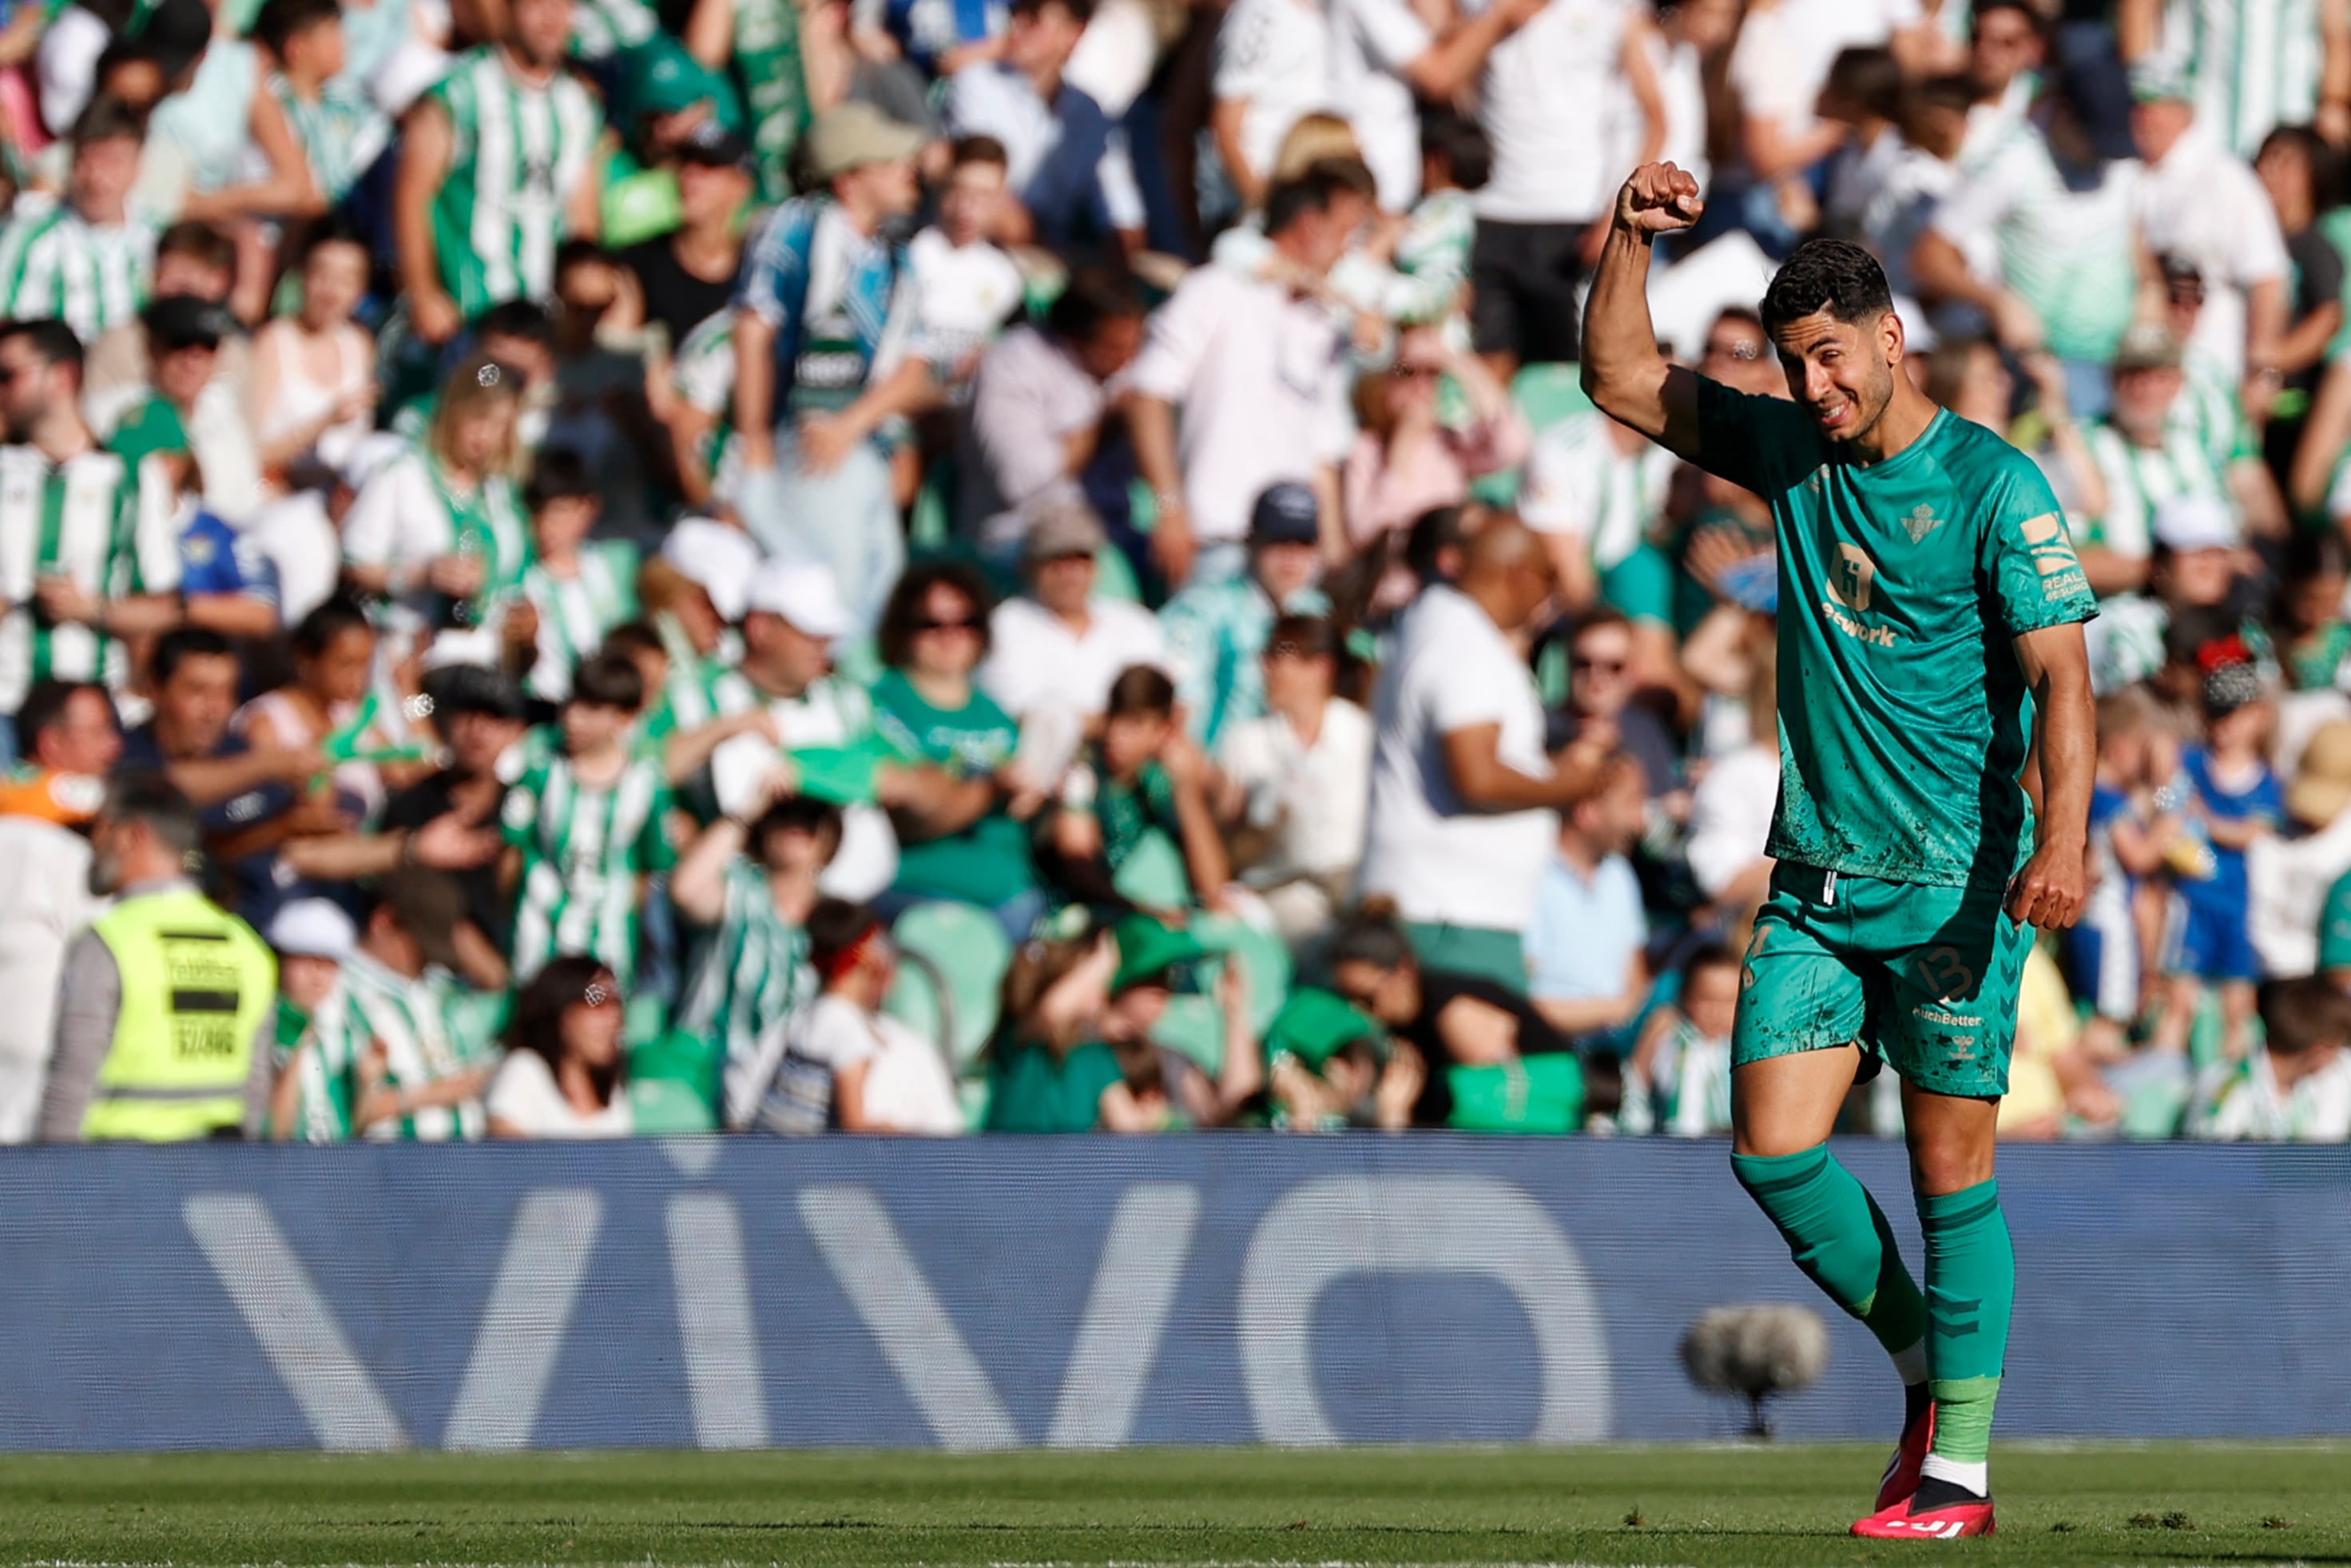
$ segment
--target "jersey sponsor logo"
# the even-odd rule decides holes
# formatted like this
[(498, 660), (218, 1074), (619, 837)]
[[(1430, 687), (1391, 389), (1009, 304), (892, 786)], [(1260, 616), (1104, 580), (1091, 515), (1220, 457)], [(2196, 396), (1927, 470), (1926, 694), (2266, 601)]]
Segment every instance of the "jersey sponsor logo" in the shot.
[(2052, 511), (2026, 519), (2019, 527), (2042, 582), (2044, 602), (2059, 601), (2086, 591), (2087, 586), (2062, 516)]
[(1845, 634), (1869, 645), (1889, 647), (1897, 641), (1890, 628), (1870, 626), (1858, 620), (1833, 599), (1823, 600), (1821, 607), (1830, 622)]
[(1914, 545), (1920, 543), (1933, 530), (1942, 526), (1943, 520), (1934, 516), (1930, 507), (1923, 503), (1914, 508), (1907, 516), (1901, 519), (1901, 526)]

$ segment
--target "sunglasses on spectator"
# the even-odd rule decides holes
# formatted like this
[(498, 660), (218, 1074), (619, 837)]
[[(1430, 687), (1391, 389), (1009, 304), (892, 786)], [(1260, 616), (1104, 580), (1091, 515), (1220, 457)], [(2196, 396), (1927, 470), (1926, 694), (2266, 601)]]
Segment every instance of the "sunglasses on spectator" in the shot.
[(1622, 659), (1604, 660), (1571, 655), (1570, 667), (1572, 671), (1587, 671), (1597, 674), (1609, 675), (1622, 674), (1629, 669), (1629, 661)]
[(975, 618), (965, 617), (950, 619), (919, 619), (911, 622), (910, 631), (917, 634), (943, 632), (967, 632), (975, 630), (978, 623)]
[(1281, 640), (1270, 643), (1265, 651), (1266, 657), (1285, 657), (1301, 659), (1311, 659), (1329, 656), (1331, 650), (1325, 647), (1313, 646), (1293, 640)]
[(1708, 340), (1705, 351), (1707, 357), (1721, 357), (1748, 361), (1759, 360), (1761, 356), (1761, 345), (1743, 340)]
[(1399, 362), (1392, 368), (1390, 374), (1399, 380), (1426, 380), (1432, 381), (1441, 378), (1444, 373), (1444, 366), (1437, 364), (1420, 364)]

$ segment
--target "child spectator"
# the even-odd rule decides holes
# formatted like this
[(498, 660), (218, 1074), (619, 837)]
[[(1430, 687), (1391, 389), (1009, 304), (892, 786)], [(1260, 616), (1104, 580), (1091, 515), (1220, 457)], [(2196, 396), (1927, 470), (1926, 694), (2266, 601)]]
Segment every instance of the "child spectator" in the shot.
[(2278, 983), (2262, 1010), (2267, 1039), (2241, 1060), (2215, 1063), (2199, 1081), (2188, 1121), (2189, 1134), (2200, 1139), (2341, 1143), (2351, 1138), (2351, 1000), (2328, 979), (2312, 977)]
[(558, 727), (538, 730), (526, 739), (523, 770), (501, 809), (508, 851), (502, 875), (517, 899), (513, 963), (517, 981), (527, 981), (558, 954), (592, 953), (624, 984), (635, 967), (644, 879), (669, 867), (674, 857), (667, 829), (671, 793), (658, 759), (632, 748), (630, 732), (645, 697), (640, 672), (625, 655), (599, 653), (577, 671)]
[(908, 247), (918, 328), (914, 349), (931, 361), (935, 376), (956, 402), (964, 401), (982, 354), (1024, 302), (1024, 285), (1019, 269), (990, 239), (999, 229), (1007, 204), (1007, 155), (1005, 146), (993, 136), (969, 134), (954, 142), (949, 174), (939, 198), (937, 222), (916, 234)]
[(329, 208), (338, 207), (391, 143), (392, 127), (389, 117), (342, 75), (348, 57), (341, 9), (335, 0), (266, 0), (254, 21), (253, 35), (277, 63), (263, 85), (280, 110), (305, 162), (315, 188)]
[(1174, 685), (1162, 671), (1137, 665), (1123, 673), (1112, 685), (1100, 738), (1086, 747), (1063, 784), (1061, 801), (1048, 828), (1047, 865), (1067, 896), (1084, 903), (1118, 906), (1125, 902), (1111, 886), (1150, 830), (1160, 829), (1180, 849), (1188, 880), (1186, 902), (1212, 905), (1221, 901), (1229, 869), (1226, 852), (1206, 797), (1206, 761), (1176, 724)]
[(1633, 1134), (1658, 1132), (1687, 1138), (1730, 1132), (1730, 1036), (1740, 992), (1740, 960), (1729, 948), (1711, 943), (1696, 950), (1684, 962), (1678, 998), (1653, 1012), (1626, 1068), (1620, 1126)]
[(897, 957), (881, 919), (869, 905), (825, 899), (808, 916), (810, 958), (825, 988), (812, 1004), (795, 1014), (776, 1036), (780, 1058), (763, 1077), (768, 1084), (751, 1120), (754, 1130), (789, 1134), (833, 1131), (951, 1134), (962, 1131), (962, 1116), (942, 1058), (932, 1044), (879, 1009), (897, 974)]
[(2090, 888), (2079, 923), (2063, 935), (2069, 980), (2076, 996), (2090, 1006), (2081, 1045), (2095, 1061), (2121, 1057), (2147, 994), (2147, 952), (2139, 915), (2139, 892), (2163, 866), (2165, 848), (2179, 831), (2179, 823), (2157, 803), (2158, 793), (2178, 772), (2177, 748), (2158, 724), (2145, 694), (2135, 688), (2100, 701), (2097, 711), (2098, 757), (2088, 818)]
[(527, 685), (533, 695), (559, 704), (569, 695), (575, 668), (601, 645), (608, 632), (635, 616), (638, 551), (625, 540), (588, 541), (601, 511), (601, 494), (581, 458), (568, 448), (540, 453), (524, 494), (531, 517), (536, 559), (523, 573), (520, 594), (536, 619), (536, 655)]
[(626, 1061), (622, 1042), (624, 1008), (618, 980), (595, 958), (573, 955), (559, 957), (544, 967), (517, 1000), (508, 1051), (489, 1084), (486, 1101), (489, 1134), (497, 1138), (560, 1139), (623, 1137), (633, 1128), (623, 1082)]
[(2243, 1057), (2260, 967), (2250, 937), (2246, 850), (2259, 836), (2274, 831), (2283, 814), (2283, 792), (2261, 749), (2273, 715), (2255, 667), (2249, 663), (2231, 663), (2213, 669), (2204, 682), (2205, 743), (2184, 750), (2181, 768), (2190, 789), (2187, 808), (2191, 823), (2210, 846), (2209, 874), (2179, 876), (2175, 934), (2167, 966), (2169, 998), (2157, 1042), (2169, 1051), (2183, 1049), (2208, 983), (2220, 986), (2224, 1029), (2224, 1052), (2231, 1061)]

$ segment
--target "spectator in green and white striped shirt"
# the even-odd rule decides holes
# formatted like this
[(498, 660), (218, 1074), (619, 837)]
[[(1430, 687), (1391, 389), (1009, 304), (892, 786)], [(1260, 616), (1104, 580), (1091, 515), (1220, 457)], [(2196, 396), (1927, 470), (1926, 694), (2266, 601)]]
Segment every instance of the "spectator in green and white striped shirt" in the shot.
[(810, 967), (805, 923), (819, 899), (819, 881), (842, 840), (843, 820), (838, 806), (782, 791), (788, 776), (781, 768), (769, 775), (743, 810), (710, 824), (682, 856), (671, 878), (671, 895), (681, 917), (710, 933), (676, 1013), (676, 1029), (707, 1046), (721, 1069), (727, 1126), (747, 1125), (767, 1081), (756, 1071), (762, 1040), (817, 993), (816, 977)]
[(324, 897), (288, 901), (270, 923), (266, 936), (278, 961), (277, 1034), (279, 1050), (278, 1078), (272, 1093), (270, 1124), (273, 1139), (320, 1143), (345, 1142), (351, 1134), (351, 1076), (340, 1056), (350, 1037), (344, 1024), (349, 1006), (341, 989), (342, 965), (354, 954), (357, 935), (351, 921), (340, 906)]
[(465, 54), (409, 113), (393, 201), (401, 272), (415, 330), (427, 343), (445, 343), (463, 321), (495, 305), (518, 297), (546, 301), (554, 294), (556, 250), (564, 239), (598, 234), (602, 114), (592, 93), (564, 65), (575, 16), (574, 0), (511, 0), (504, 38)]
[(267, 77), (264, 88), (277, 103), (308, 165), (312, 180), (329, 208), (337, 206), (389, 146), (392, 131), (391, 120), (357, 86), (342, 78), (348, 57), (340, 8), (335, 0), (266, 0), (256, 19), (252, 34), (277, 60), (278, 68)]
[(129, 198), (138, 174), (144, 132), (139, 117), (117, 100), (99, 98), (84, 111), (72, 131), (73, 151), (66, 197), (54, 204), (22, 196), (0, 237), (0, 316), (17, 320), (61, 318), (85, 344), (107, 329), (134, 318), (148, 296), (153, 267), (156, 231), (130, 214)]
[(540, 453), (524, 494), (531, 513), (536, 559), (522, 575), (521, 595), (536, 620), (536, 661), (528, 674), (528, 690), (549, 702), (561, 703), (569, 694), (574, 669), (602, 644), (606, 634), (636, 613), (637, 549), (624, 540), (588, 541), (601, 511), (600, 493), (582, 459), (568, 447)]
[(356, 950), (341, 967), (342, 1017), (313, 1019), (325, 1071), (350, 1073), (351, 1134), (377, 1141), (477, 1140), (487, 1131), (482, 1097), (496, 1062), (482, 1045), (462, 1039), (453, 1027), (452, 1006), (460, 994), (452, 974), (458, 959), (450, 934), (462, 912), (461, 897), (447, 881), (402, 869), (384, 877)]
[(645, 698), (638, 667), (623, 653), (600, 653), (576, 672), (559, 727), (535, 731), (526, 740), (523, 773), (506, 796), (501, 815), (510, 850), (501, 876), (517, 894), (512, 969), (517, 982), (526, 981), (559, 953), (590, 954), (610, 967), (625, 987), (635, 969), (644, 880), (674, 860), (668, 834), (672, 793), (658, 759), (632, 746), (631, 729)]

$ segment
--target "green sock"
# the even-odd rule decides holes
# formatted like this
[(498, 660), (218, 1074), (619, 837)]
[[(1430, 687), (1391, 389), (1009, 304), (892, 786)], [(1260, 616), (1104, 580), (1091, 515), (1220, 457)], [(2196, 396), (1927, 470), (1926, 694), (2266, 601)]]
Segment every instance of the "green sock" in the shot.
[(1865, 1324), (1891, 1355), (1917, 1346), (1928, 1326), (1926, 1303), (1904, 1264), (1886, 1218), (1863, 1186), (1822, 1145), (1782, 1157), (1731, 1155), (1734, 1175), (1788, 1240), (1796, 1265), (1845, 1311)]
[(1926, 1245), (1928, 1361), (1937, 1410), (1933, 1453), (1966, 1464), (1986, 1461), (2013, 1303), (2015, 1267), (2011, 1240), (1999, 1205), (1996, 1181), (1988, 1180), (1960, 1192), (1917, 1198)]

